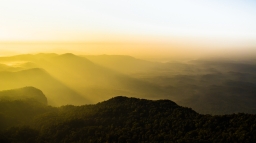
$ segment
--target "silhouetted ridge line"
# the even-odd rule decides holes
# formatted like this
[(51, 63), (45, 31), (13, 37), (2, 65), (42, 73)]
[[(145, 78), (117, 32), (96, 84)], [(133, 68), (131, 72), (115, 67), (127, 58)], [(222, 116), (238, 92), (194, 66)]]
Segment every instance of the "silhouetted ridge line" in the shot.
[(134, 101), (139, 102), (148, 102), (164, 104), (169, 104), (175, 106), (179, 106), (176, 103), (170, 100), (165, 99), (155, 100), (151, 100), (138, 98), (132, 97), (121, 96), (118, 96), (114, 97), (101, 103), (115, 103), (115, 102), (118, 103), (122, 103)]
[(68, 63), (71, 64), (73, 63), (74, 65), (74, 63), (79, 64), (89, 64), (94, 65), (92, 64), (94, 63), (89, 60), (83, 57), (78, 56), (71, 53), (66, 53), (55, 57), (53, 57), (54, 59), (62, 62), (66, 62), (68, 65)]
[(19, 72), (35, 72), (48, 73), (42, 68), (31, 68), (29, 69), (22, 70), (20, 71), (16, 71)]
[[(0, 101), (0, 113), (6, 113), (0, 116), (0, 137), (0, 141), (11, 142), (108, 142), (123, 143), (127, 142), (131, 143), (136, 142), (159, 142), (188, 143), (192, 142), (201, 143), (216, 142), (221, 143), (232, 142), (253, 143), (256, 139), (256, 115), (246, 114), (235, 114), (219, 116), (203, 115), (197, 113), (189, 108), (182, 107), (169, 100), (150, 100), (127, 97), (122, 96), (118, 96), (94, 105), (86, 105), (78, 106), (68, 105), (60, 107), (40, 106), (26, 102), (12, 102), (6, 103)], [(20, 112), (24, 114), (19, 115)]]
[(78, 57), (72, 53), (66, 53), (59, 56), (68, 57)]

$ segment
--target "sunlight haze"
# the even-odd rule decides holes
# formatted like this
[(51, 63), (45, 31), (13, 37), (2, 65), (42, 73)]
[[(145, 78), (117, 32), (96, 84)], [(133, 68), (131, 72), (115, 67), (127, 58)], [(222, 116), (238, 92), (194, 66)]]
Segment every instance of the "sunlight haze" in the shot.
[(102, 143), (149, 143), (153, 142), (190, 143), (212, 142), (217, 143), (256, 143), (256, 0), (40, 0), (0, 0), (0, 143), (40, 143), (44, 142), (55, 143), (85, 143), (89, 142)]
[[(256, 9), (255, 11), (256, 2), (252, 0), (238, 1), (240, 0), (208, 1), (199, 0), (193, 1), (186, 0), (176, 1), (156, 1), (152, 0), (146, 1), (137, 1), (133, 0), (127, 1), (122, 1), (112, 0), (108, 1), (100, 0), (99, 1), (81, 0), (70, 1), (64, 0), (51, 0), (39, 1), (25, 0), (21, 1), (17, 0), (4, 0), (0, 2), (0, 47), (1, 55), (9, 55), (17, 53), (40, 52), (72, 52), (86, 54), (115, 54), (150, 55), (154, 54), (178, 57), (181, 55), (184, 57), (189, 56), (183, 52), (188, 51), (193, 56), (202, 54), (215, 53), (221, 50), (232, 50), (243, 49), (243, 51), (254, 51), (256, 43)], [(56, 41), (58, 44), (51, 44)], [(33, 47), (29, 46), (32, 42)], [(20, 41), (23, 44), (19, 46)]]

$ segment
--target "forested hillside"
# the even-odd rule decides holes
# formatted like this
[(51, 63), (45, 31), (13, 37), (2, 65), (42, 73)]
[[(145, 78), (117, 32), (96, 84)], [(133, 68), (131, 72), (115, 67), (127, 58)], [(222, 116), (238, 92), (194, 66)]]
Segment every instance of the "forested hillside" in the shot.
[[(203, 115), (197, 113), (191, 109), (182, 107), (169, 100), (158, 100), (154, 101), (150, 100), (118, 96), (94, 105), (86, 105), (78, 106), (68, 105), (60, 107), (52, 107), (29, 101), (1, 101), (0, 116), (0, 123), (1, 127), (0, 138), (0, 142), (77, 142), (131, 142), (175, 142), (179, 143), (190, 142), (236, 142), (251, 143), (256, 140), (256, 115), (246, 114), (235, 114), (219, 116)], [(14, 117), (22, 117), (18, 123)], [(5, 126), (7, 121), (10, 126)]]
[(17, 101), (15, 100), (24, 101), (29, 100), (41, 103), (42, 104), (47, 105), (47, 99), (42, 91), (36, 88), (32, 87), (25, 87), (21, 88), (8, 90), (0, 91), (0, 101)]

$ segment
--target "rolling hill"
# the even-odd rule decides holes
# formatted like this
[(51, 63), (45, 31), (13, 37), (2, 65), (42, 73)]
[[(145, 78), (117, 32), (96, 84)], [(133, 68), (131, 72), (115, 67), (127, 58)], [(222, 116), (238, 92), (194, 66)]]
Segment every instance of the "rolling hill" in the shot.
[[(45, 107), (33, 105), (33, 113), (31, 110), (31, 102), (24, 104), (20, 103), (12, 104), (11, 102), (4, 104), (0, 104), (3, 107), (9, 107), (7, 111), (15, 111), (4, 118), (0, 118), (0, 123), (3, 123), (4, 119), (8, 119), (21, 111), (25, 113), (30, 113), (30, 117), (23, 125), (13, 121), (13, 126), (0, 131), (0, 141), (3, 142), (172, 142), (176, 143), (191, 142), (207, 143), (212, 142), (224, 143), (229, 142), (237, 142), (250, 143), (256, 141), (256, 115), (246, 114), (235, 114), (219, 116), (203, 115), (197, 113), (191, 109), (182, 107), (169, 100), (150, 100), (118, 96), (102, 102), (92, 105), (75, 106), (69, 105), (56, 108), (44, 106)], [(6, 111), (5, 108), (0, 108), (0, 113)], [(20, 106), (19, 110), (11, 110), (11, 107), (15, 109)]]
[(29, 102), (36, 102), (41, 103), (45, 105), (47, 105), (47, 99), (41, 90), (37, 89), (33, 87), (22, 87), (24, 88), (15, 89), (0, 91), (0, 100), (12, 101), (19, 100), (32, 100)]
[(63, 105), (70, 104), (79, 105), (87, 103), (91, 103), (90, 102), (68, 87), (64, 84), (54, 78), (44, 70), (39, 68), (34, 68), (32, 69), (24, 70), (16, 72), (0, 72), (0, 90), (3, 90), (17, 88), (28, 86), (32, 86), (40, 89), (44, 92), (48, 99), (48, 104), (58, 106)]

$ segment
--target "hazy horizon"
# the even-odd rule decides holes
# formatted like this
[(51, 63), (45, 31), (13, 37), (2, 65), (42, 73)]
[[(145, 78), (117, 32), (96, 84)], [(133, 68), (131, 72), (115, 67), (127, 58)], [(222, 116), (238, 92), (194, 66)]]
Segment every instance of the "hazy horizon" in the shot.
[(256, 18), (255, 2), (251, 0), (240, 1), (236, 0), (216, 1), (205, 1), (201, 0), (195, 1), (184, 0), (180, 1), (155, 1), (151, 0), (146, 3), (141, 1), (118, 1), (114, 0), (108, 1), (58, 1), (47, 1), (36, 2), (31, 0), (17, 1), (19, 0), (0, 1), (0, 56), (31, 53), (49, 52), (58, 53), (67, 53), (99, 55), (103, 54), (116, 55), (128, 55), (140, 58), (149, 59), (184, 59), (214, 57), (243, 58), (252, 58), (256, 56)]
[(72, 53), (78, 55), (126, 55), (141, 59), (157, 61), (166, 61), (189, 60), (205, 58), (214, 58), (238, 60), (242, 60), (255, 59), (256, 55), (256, 49), (252, 46), (247, 46), (243, 48), (236, 47), (216, 48), (204, 48), (203, 46), (191, 47), (185, 45), (179, 44), (173, 45), (175, 44), (161, 43), (163, 44), (151, 43), (114, 43), (108, 43), (104, 42), (100, 43), (87, 43), (81, 42), (77, 43), (57, 42), (53, 43), (45, 42), (35, 42), (31, 43), (23, 42), (11, 42), (7, 43), (0, 43), (0, 56), (11, 56), (23, 54), (53, 53), (62, 54), (68, 53)]

